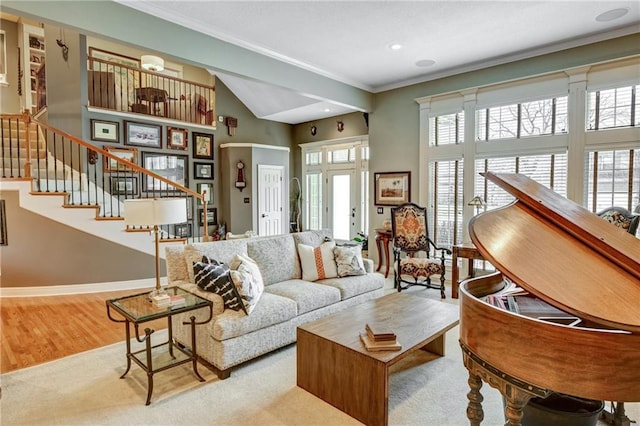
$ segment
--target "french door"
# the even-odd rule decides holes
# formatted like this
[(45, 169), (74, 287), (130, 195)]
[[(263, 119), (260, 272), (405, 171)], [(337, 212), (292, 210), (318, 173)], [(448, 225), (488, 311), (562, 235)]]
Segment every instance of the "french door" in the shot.
[(357, 204), (357, 199), (356, 195), (359, 191), (359, 183), (355, 176), (355, 171), (328, 171), (328, 204), (327, 208), (328, 212), (328, 224), (333, 233), (334, 238), (338, 239), (349, 240), (356, 235), (359, 230), (361, 210)]

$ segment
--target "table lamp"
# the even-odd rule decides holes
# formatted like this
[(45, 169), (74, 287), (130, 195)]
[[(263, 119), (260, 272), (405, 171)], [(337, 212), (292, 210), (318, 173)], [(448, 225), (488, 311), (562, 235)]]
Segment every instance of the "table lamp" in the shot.
[(156, 281), (155, 288), (150, 294), (151, 297), (167, 293), (160, 285), (159, 266), (159, 225), (163, 225), (186, 222), (186, 198), (149, 198), (145, 199), (132, 199), (124, 201), (124, 217), (126, 226), (153, 226), (153, 232), (155, 235), (155, 269)]
[(474, 196), (468, 203), (469, 206), (475, 206), (476, 210), (476, 215), (479, 214), (480, 208), (485, 206), (486, 205), (483, 199), (479, 196)]

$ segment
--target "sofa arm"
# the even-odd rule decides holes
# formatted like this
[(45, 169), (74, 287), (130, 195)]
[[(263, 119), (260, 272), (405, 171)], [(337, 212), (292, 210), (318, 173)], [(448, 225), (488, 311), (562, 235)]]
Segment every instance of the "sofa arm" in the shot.
[(374, 263), (372, 259), (367, 258), (363, 258), (363, 262), (365, 270), (367, 273), (371, 273), (374, 272)]
[(199, 296), (212, 302), (213, 304), (212, 308), (214, 317), (224, 312), (224, 303), (222, 297), (217, 294), (208, 291), (204, 291), (200, 289), (197, 285), (184, 281), (172, 283), (186, 291), (193, 293)]

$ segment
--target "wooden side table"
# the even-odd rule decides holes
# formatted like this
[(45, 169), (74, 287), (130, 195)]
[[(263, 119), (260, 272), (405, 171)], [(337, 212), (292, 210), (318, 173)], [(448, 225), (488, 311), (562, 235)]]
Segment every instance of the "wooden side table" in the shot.
[(377, 253), (379, 262), (376, 271), (380, 271), (382, 264), (382, 247), (384, 247), (384, 252), (385, 256), (384, 258), (386, 266), (385, 277), (386, 279), (389, 273), (390, 267), (390, 263), (389, 248), (392, 238), (392, 233), (390, 230), (379, 228), (380, 229), (375, 229), (376, 233), (375, 242), (376, 240)]
[(458, 298), (459, 276), (458, 257), (469, 259), (468, 276), (473, 277), (474, 275), (474, 260), (484, 260), (484, 259), (476, 247), (472, 244), (464, 244), (460, 245), (454, 245), (452, 248), (452, 298)]

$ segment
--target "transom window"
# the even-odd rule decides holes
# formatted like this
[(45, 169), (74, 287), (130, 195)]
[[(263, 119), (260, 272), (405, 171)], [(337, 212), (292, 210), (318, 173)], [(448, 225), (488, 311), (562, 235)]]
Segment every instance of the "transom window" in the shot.
[(483, 109), (477, 111), (477, 125), (476, 130), (477, 140), (482, 141), (547, 135), (567, 133), (568, 129), (567, 122), (567, 108), (568, 96), (560, 97), (515, 104), (494, 107)]
[(639, 85), (604, 90), (600, 90), (588, 93), (588, 117), (587, 130), (597, 130), (622, 127), (631, 127), (640, 125), (640, 119), (637, 111), (640, 100), (640, 94)]
[(457, 113), (449, 114), (432, 117), (430, 121), (430, 130), (432, 135), (432, 145), (437, 146), (451, 144), (458, 144), (464, 141), (464, 112), (459, 112)]

